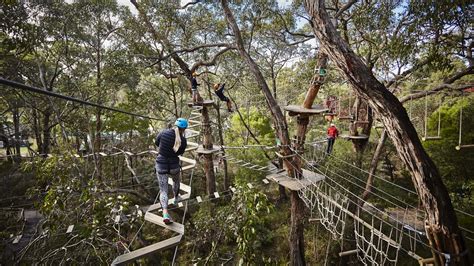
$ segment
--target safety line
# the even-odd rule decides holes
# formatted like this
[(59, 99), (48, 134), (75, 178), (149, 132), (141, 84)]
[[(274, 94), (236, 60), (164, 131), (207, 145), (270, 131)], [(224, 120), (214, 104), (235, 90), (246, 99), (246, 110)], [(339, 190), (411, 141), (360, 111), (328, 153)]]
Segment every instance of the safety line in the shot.
[[(35, 87), (27, 85), (0, 77), (0, 84), (6, 85), (14, 88), (35, 93), (41, 94), (57, 98), (65, 100), (95, 107), (108, 110), (125, 114), (137, 117), (153, 120), (162, 121), (166, 120), (154, 117), (138, 114), (123, 110), (112, 107), (106, 106), (100, 104), (94, 103), (80, 99), (69, 96), (64, 95), (54, 92), (45, 90)], [(0, 88), (4, 88), (2, 85)]]

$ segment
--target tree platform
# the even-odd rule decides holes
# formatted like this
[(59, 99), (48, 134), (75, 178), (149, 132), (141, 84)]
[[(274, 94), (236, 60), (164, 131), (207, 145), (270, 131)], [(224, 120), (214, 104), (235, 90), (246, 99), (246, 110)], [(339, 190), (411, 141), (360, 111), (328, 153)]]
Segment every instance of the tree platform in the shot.
[(190, 107), (196, 107), (211, 106), (215, 103), (214, 102), (213, 100), (203, 100), (203, 102), (198, 104), (193, 104), (193, 102), (189, 102), (186, 104)]
[(284, 110), (288, 111), (290, 116), (302, 115), (303, 116), (308, 116), (325, 113), (329, 111), (329, 109), (321, 105), (313, 105), (312, 108), (308, 109), (298, 105), (289, 105), (284, 107), (283, 106)]
[(196, 151), (199, 154), (211, 154), (216, 153), (220, 151), (221, 151), (221, 147), (216, 145), (212, 145), (214, 146), (210, 149), (207, 149), (202, 146), (204, 145), (199, 145), (199, 146)]
[(298, 179), (287, 176), (286, 170), (281, 170), (275, 173), (266, 176), (267, 179), (285, 187), (293, 191), (298, 191), (310, 185), (321, 181), (325, 178), (324, 176), (308, 170), (302, 168), (303, 175), (303, 179)]
[(341, 138), (351, 140), (365, 140), (369, 138), (368, 136), (364, 134), (359, 134), (361, 135), (341, 135)]

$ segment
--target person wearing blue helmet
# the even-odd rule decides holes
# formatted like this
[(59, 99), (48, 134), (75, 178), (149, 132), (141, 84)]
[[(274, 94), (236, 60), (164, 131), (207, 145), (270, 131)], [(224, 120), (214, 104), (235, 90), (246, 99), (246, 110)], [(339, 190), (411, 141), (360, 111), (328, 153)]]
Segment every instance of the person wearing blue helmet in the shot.
[(163, 211), (163, 220), (167, 225), (173, 222), (168, 212), (168, 178), (171, 177), (173, 181), (174, 204), (177, 204), (180, 200), (179, 194), (180, 176), (180, 161), (178, 156), (183, 154), (187, 146), (187, 141), (184, 134), (185, 130), (188, 126), (188, 121), (183, 118), (178, 118), (175, 123), (175, 127), (161, 131), (158, 135), (155, 141), (155, 144), (158, 148), (159, 152), (157, 157), (155, 166), (160, 190), (160, 201)]

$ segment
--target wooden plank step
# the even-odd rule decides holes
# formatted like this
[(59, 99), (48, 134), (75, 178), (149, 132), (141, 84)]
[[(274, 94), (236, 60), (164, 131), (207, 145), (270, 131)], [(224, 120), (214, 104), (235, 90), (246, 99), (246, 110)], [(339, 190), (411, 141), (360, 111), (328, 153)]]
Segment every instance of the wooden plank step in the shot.
[(169, 224), (168, 225), (163, 222), (163, 217), (160, 216), (152, 213), (151, 212), (147, 212), (145, 215), (145, 220), (155, 224), (163, 227), (170, 230), (180, 234), (184, 234), (184, 225), (176, 222)]
[(196, 165), (189, 165), (182, 167), (181, 170), (184, 171), (190, 170), (196, 167), (194, 166)]
[(185, 150), (185, 152), (189, 152), (192, 151), (197, 150), (198, 146), (188, 146)]
[(422, 137), (423, 142), (424, 141), (435, 140), (441, 140), (441, 137), (439, 136), (425, 136), (427, 137)]
[[(185, 184), (181, 183), (180, 184), (180, 190), (185, 191), (183, 192), (190, 193), (191, 191), (191, 187)], [(168, 178), (168, 184), (172, 186), (174, 185), (174, 182), (172, 178)]]
[(196, 164), (196, 160), (189, 158), (184, 157), (182, 156), (178, 156), (178, 158), (179, 158), (181, 162), (189, 163), (190, 164), (194, 164), (194, 165)]
[(128, 262), (134, 261), (147, 255), (169, 248), (177, 246), (181, 241), (183, 237), (181, 234), (177, 236), (173, 237), (163, 241), (144, 247), (138, 249), (122, 255), (116, 257), (112, 263), (112, 265), (120, 265), (124, 264)]
[(201, 121), (193, 120), (190, 118), (188, 121), (188, 122), (193, 123), (201, 124)]
[[(149, 212), (161, 209), (161, 203), (158, 203), (151, 205), (146, 208), (143, 208), (148, 212)], [(181, 201), (185, 201), (189, 199), (191, 194), (187, 193), (186, 194), (180, 195), (181, 199)], [(168, 204), (170, 205), (174, 203), (174, 198), (172, 198), (168, 200)]]
[(192, 124), (194, 125), (190, 125), (189, 124), (188, 129), (199, 127), (201, 127), (201, 124)]
[(200, 132), (195, 130), (189, 129), (188, 128), (185, 132), (185, 136), (186, 138), (190, 138), (195, 137), (200, 135)]

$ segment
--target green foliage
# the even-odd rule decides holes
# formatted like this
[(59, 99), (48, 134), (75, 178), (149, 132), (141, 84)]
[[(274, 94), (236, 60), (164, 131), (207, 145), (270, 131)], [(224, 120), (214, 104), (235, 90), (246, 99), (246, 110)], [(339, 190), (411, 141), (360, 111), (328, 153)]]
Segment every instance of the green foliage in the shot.
[(232, 202), (236, 215), (238, 227), (236, 242), (237, 240), (238, 251), (241, 256), (241, 262), (248, 264), (259, 264), (264, 262), (267, 260), (257, 251), (262, 249), (264, 243), (269, 240), (265, 238), (268, 229), (265, 225), (266, 216), (271, 212), (272, 207), (269, 203), (266, 195), (254, 189), (250, 189), (245, 185), (237, 186), (237, 192), (234, 197)]
[[(275, 145), (275, 136), (273, 130), (270, 125), (270, 119), (268, 116), (264, 116), (257, 108), (252, 107), (246, 111), (241, 109), (242, 118), (256, 136), (262, 145)], [(227, 145), (240, 147), (244, 145), (248, 145), (257, 144), (253, 138), (249, 134), (238, 114), (231, 116), (231, 125), (229, 130), (227, 130), (225, 136)], [(265, 151), (257, 147), (253, 147), (248, 149), (231, 149), (227, 151), (231, 155), (250, 162), (264, 166), (269, 161), (264, 155)], [(236, 180), (241, 180), (246, 182), (259, 179), (262, 176), (258, 172), (240, 167), (237, 173)]]
[[(104, 238), (113, 243), (122, 241), (121, 235), (127, 235), (132, 230), (136, 230), (143, 214), (141, 210), (136, 206), (131, 205), (129, 196), (122, 194), (108, 193), (106, 189), (101, 186), (97, 179), (92, 179), (84, 175), (81, 171), (85, 166), (85, 161), (66, 154), (65, 156), (34, 160), (23, 164), (24, 171), (34, 170), (37, 180), (37, 187), (30, 189), (30, 195), (42, 195), (36, 204), (45, 218), (44, 225), (48, 229), (48, 233), (37, 243), (35, 248), (30, 250), (36, 255), (43, 258), (44, 262), (55, 262), (56, 257), (43, 257), (41, 254), (61, 243), (63, 249), (74, 248), (75, 252), (70, 253), (70, 259), (90, 263), (95, 263), (107, 261), (111, 261), (115, 255), (115, 247), (111, 245), (104, 246)], [(73, 235), (77, 244), (81, 246), (81, 250), (73, 247), (76, 245), (70, 245), (70, 240), (64, 233), (69, 225), (74, 225)], [(96, 246), (103, 246), (99, 251)], [(91, 252), (97, 256), (90, 257)], [(115, 220), (120, 215), (120, 221)]]
[[(438, 111), (432, 114), (429, 120), (429, 127), (436, 128), (438, 121), (438, 112), (441, 112), (441, 140), (428, 142), (424, 142), (424, 145), (437, 166), (449, 190), (451, 199), (456, 208), (470, 212), (474, 207), (474, 199), (472, 195), (474, 192), (474, 182), (472, 174), (474, 171), (474, 150), (471, 148), (465, 148), (458, 150), (454, 149), (459, 143), (459, 126), (460, 112), (462, 107), (462, 144), (474, 144), (474, 97), (470, 95), (469, 96), (454, 100), (448, 101), (439, 108)], [(463, 226), (472, 226), (471, 219), (461, 214), (457, 214), (460, 222)]]
[(240, 263), (248, 265), (265, 263), (270, 261), (270, 258), (263, 255), (265, 249), (268, 244), (272, 243), (272, 234), (269, 228), (270, 223), (269, 218), (274, 211), (273, 207), (265, 194), (254, 188), (250, 189), (245, 185), (240, 186), (238, 185), (230, 203), (226, 206), (215, 206), (203, 204), (197, 212), (193, 216), (193, 221), (194, 229), (192, 233), (194, 245), (198, 247), (199, 251), (203, 253), (207, 256), (206, 260), (211, 260), (212, 252), (217, 249), (216, 253), (227, 253), (232, 251), (234, 247), (232, 243), (237, 243), (237, 252), (240, 258)]
[(438, 118), (438, 112), (441, 112), (441, 135), (442, 139), (437, 141), (424, 142), (424, 145), (432, 158), (436, 163), (441, 174), (446, 180), (455, 181), (466, 181), (472, 179), (472, 174), (474, 171), (474, 150), (466, 148), (466, 149), (457, 150), (454, 148), (458, 145), (459, 135), (459, 127), (460, 111), (462, 106), (463, 117), (462, 126), (462, 144), (470, 144), (474, 143), (474, 98), (471, 96), (453, 101), (449, 101), (430, 116), (428, 127), (433, 129), (437, 128)]

